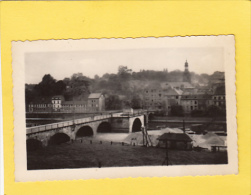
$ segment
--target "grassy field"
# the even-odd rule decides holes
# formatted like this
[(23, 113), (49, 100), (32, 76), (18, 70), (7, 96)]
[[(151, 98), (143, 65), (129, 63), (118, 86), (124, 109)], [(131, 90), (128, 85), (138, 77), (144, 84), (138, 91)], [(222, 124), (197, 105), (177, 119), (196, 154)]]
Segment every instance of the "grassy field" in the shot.
[[(151, 147), (147, 148), (139, 146), (134, 146), (124, 145), (117, 143), (112, 145), (108, 142), (102, 142), (102, 144), (97, 143), (90, 144), (87, 140), (82, 143), (78, 142), (72, 143), (66, 143), (59, 145), (50, 146), (34, 151), (28, 153), (27, 158), (27, 166), (28, 170), (43, 169), (52, 169), (75, 168), (106, 167), (138, 166), (147, 166), (162, 165), (166, 154), (166, 150), (162, 148), (153, 148)], [(212, 153), (207, 151), (200, 152), (192, 151), (187, 151), (169, 150), (169, 164), (172, 165), (207, 164), (227, 164), (227, 152)]]

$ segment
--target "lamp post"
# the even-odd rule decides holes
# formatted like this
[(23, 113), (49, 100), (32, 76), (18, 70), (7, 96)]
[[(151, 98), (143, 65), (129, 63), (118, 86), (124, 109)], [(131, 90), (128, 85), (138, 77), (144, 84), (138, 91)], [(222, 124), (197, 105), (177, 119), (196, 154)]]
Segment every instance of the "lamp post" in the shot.
[(73, 120), (72, 131), (76, 130), (75, 129), (75, 107), (73, 107)]

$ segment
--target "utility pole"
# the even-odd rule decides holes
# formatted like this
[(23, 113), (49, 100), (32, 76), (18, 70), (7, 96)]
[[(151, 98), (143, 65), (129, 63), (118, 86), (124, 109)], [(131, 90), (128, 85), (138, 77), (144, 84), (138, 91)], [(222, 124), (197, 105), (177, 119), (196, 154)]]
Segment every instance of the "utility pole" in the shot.
[(183, 133), (185, 133), (185, 120), (183, 118)]
[(152, 143), (149, 135), (148, 134), (148, 133), (145, 127), (142, 125), (141, 130), (142, 130), (143, 138), (143, 145), (147, 147), (150, 146), (152, 146)]
[(168, 166), (169, 165), (168, 160), (169, 162), (168, 156), (168, 152), (167, 139), (166, 142), (166, 165)]
[(167, 139), (166, 141), (166, 156), (162, 164), (163, 166), (166, 162), (167, 167), (169, 165), (168, 152), (168, 148)]

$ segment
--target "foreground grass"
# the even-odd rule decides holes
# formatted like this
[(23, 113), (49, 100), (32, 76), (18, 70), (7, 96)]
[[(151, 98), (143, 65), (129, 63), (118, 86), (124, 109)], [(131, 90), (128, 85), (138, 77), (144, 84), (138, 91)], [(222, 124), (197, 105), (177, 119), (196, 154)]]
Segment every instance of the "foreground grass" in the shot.
[[(162, 148), (153, 148), (151, 147), (147, 148), (139, 146), (133, 146), (117, 144), (112, 145), (106, 141), (101, 144), (97, 143), (90, 144), (88, 141), (81, 143), (79, 141), (74, 143), (67, 143), (59, 145), (51, 146), (35, 151), (29, 152), (27, 155), (27, 170), (44, 169), (52, 169), (77, 168), (106, 167), (138, 166), (151, 166), (162, 165), (166, 154), (166, 150)], [(227, 164), (227, 153), (225, 152), (214, 153), (206, 151), (201, 152), (189, 151), (169, 150), (169, 165), (182, 165), (205, 164)]]

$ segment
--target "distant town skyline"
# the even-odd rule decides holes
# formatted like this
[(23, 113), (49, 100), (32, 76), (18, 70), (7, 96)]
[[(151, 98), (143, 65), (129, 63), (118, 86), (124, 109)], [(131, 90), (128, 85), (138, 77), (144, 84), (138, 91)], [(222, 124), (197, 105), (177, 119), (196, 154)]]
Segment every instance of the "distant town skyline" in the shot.
[(204, 48), (158, 48), (136, 49), (114, 50), (100, 50), (60, 52), (30, 52), (25, 54), (25, 83), (30, 84), (35, 84), (40, 82), (45, 74), (50, 74), (57, 80), (61, 80), (67, 77), (71, 77), (72, 74), (81, 72), (86, 76), (92, 78), (96, 75), (101, 76), (107, 73), (117, 73), (119, 65), (126, 66), (134, 72), (138, 72), (141, 70), (151, 70), (160, 71), (167, 69), (170, 71), (178, 70), (183, 71), (185, 62), (187, 59), (189, 66), (189, 71), (199, 74), (205, 73), (210, 75), (216, 71), (224, 71), (223, 64), (223, 48), (219, 47), (206, 47)]

